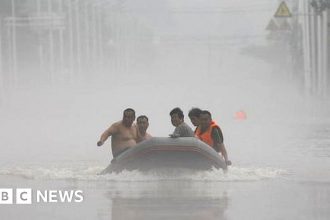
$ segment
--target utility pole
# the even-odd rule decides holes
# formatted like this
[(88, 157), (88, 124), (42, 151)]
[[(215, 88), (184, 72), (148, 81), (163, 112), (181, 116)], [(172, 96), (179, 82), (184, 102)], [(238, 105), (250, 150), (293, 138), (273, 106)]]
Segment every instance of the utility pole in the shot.
[(68, 0), (68, 15), (69, 29), (68, 27), (69, 35), (69, 56), (70, 76), (70, 80), (73, 80), (74, 70), (75, 72), (74, 63), (74, 46), (73, 39), (74, 35), (73, 30), (73, 24), (72, 1), (70, 0)]
[(311, 40), (310, 45), (311, 43), (311, 60), (312, 78), (312, 92), (313, 94), (317, 94), (318, 91), (317, 86), (317, 61), (316, 57), (317, 55), (317, 51), (316, 44), (317, 46), (316, 25), (316, 14), (314, 10), (311, 10), (310, 22), (311, 26), (310, 25)]
[[(63, 71), (64, 69), (64, 28), (60, 28), (59, 31), (59, 63), (60, 69), (58, 70)], [(59, 15), (64, 16), (63, 5), (63, 0), (58, 0), (58, 14), (61, 14)]]
[[(50, 24), (48, 28), (49, 40), (49, 63), (50, 69), (49, 67), (50, 75), (50, 83), (52, 84), (54, 80), (54, 44), (53, 28), (54, 28), (53, 24)], [(52, 8), (52, 0), (48, 0), (48, 16), (50, 17), (52, 22), (54, 21), (54, 17)]]
[[(38, 31), (38, 41), (39, 45), (38, 46), (39, 62), (39, 69), (40, 73), (43, 73), (44, 71), (44, 51), (41, 39), (42, 39), (41, 34), (39, 29)], [(41, 14), (41, 3), (40, 1), (42, 0), (37, 0), (36, 2), (37, 12), (37, 16), (40, 16)]]
[(0, 19), (0, 107), (2, 103), (4, 98), (4, 79), (3, 72), (2, 55), (2, 20), (0, 16), (1, 21)]
[(324, 77), (323, 81), (324, 91), (324, 95), (325, 97), (328, 91), (328, 82), (329, 76), (328, 78), (329, 70), (328, 65), (329, 47), (328, 34), (329, 36), (328, 17), (328, 10), (323, 10), (323, 28), (322, 26), (323, 32), (323, 37), (322, 41), (324, 42), (323, 51), (323, 73)]
[(317, 29), (316, 49), (317, 51), (317, 85), (318, 95), (321, 96), (323, 95), (323, 90), (322, 85), (323, 77), (322, 52), (323, 49), (322, 48), (323, 41), (322, 40), (322, 19), (321, 15), (317, 15), (316, 23), (317, 23), (316, 29)]
[[(0, 16), (1, 21), (0, 19), (0, 82), (1, 80), (0, 84), (4, 83), (3, 82), (3, 74), (2, 76), (3, 72), (3, 68), (2, 57), (2, 20)], [(0, 86), (1, 88), (1, 84)]]
[[(88, 1), (85, 1), (84, 6), (84, 18), (85, 34), (85, 43), (86, 47), (84, 48), (85, 50), (85, 58), (86, 62), (90, 62), (91, 58), (90, 49), (90, 12), (89, 8), (90, 4)], [(85, 66), (88, 67), (88, 65)], [(89, 67), (88, 70), (90, 70)]]
[(98, 40), (97, 42), (98, 37), (97, 33), (97, 29), (96, 8), (98, 6), (92, 5), (92, 14), (91, 18), (92, 22), (92, 48), (93, 56), (92, 54), (93, 66), (93, 70), (94, 72), (97, 67), (97, 62), (99, 59), (97, 51), (98, 47)]
[(16, 26), (17, 22), (16, 13), (16, 7), (15, 0), (11, 0), (11, 7), (12, 11), (11, 12), (12, 16), (12, 21), (11, 25), (12, 31), (12, 37), (11, 35), (12, 41), (12, 59), (11, 57), (12, 65), (13, 82), (15, 86), (17, 82), (17, 45), (16, 38), (17, 40), (16, 33)]
[(328, 84), (328, 55), (329, 51), (328, 44), (328, 11), (330, 8), (330, 0), (313, 0), (308, 3), (313, 13), (313, 17), (314, 21), (312, 24), (312, 37), (315, 37), (312, 39), (311, 46), (315, 52), (312, 56), (314, 63), (313, 73), (316, 78), (316, 91), (315, 93), (321, 97), (326, 97), (328, 89), (327, 90)]
[(311, 40), (310, 35), (310, 18), (309, 13), (310, 15), (308, 3), (304, 0), (301, 0), (301, 5), (303, 14), (302, 19), (303, 17), (302, 21), (303, 25), (302, 24), (303, 30), (303, 40), (304, 70), (304, 82), (305, 92), (307, 96), (311, 95), (312, 89), (312, 82), (311, 78), (312, 74), (311, 69), (311, 49), (310, 44)]
[(104, 61), (103, 44), (102, 27), (102, 12), (101, 5), (98, 5), (97, 8), (97, 18), (96, 16), (97, 22), (98, 42), (99, 60), (98, 64), (100, 68), (100, 71), (104, 70), (103, 69), (103, 64), (104, 66), (103, 59)]
[(81, 41), (80, 24), (80, 10), (79, 0), (76, 0), (75, 5), (75, 14), (76, 32), (76, 49), (77, 67), (77, 73), (80, 74), (81, 72)]

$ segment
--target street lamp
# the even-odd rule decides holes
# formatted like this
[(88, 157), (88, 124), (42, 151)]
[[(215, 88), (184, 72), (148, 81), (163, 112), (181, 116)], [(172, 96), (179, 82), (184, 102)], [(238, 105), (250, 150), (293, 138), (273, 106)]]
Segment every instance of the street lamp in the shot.
[(310, 4), (318, 13), (320, 13), (327, 9), (330, 9), (330, 0), (312, 0)]

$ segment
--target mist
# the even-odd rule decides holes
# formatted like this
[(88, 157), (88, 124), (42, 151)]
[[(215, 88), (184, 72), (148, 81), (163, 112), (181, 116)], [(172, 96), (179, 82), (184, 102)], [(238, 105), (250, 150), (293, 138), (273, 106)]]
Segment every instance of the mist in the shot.
[[(276, 0), (263, 1), (259, 0), (189, 1), (166, 0), (116, 1), (107, 1), (101, 29), (103, 34), (103, 55), (95, 55), (91, 50), (89, 55), (87, 48), (91, 42), (81, 40), (80, 44), (74, 47), (74, 60), (80, 52), (80, 60), (73, 62), (73, 66), (68, 65), (58, 66), (59, 62), (56, 58), (51, 69), (47, 69), (47, 53), (45, 53), (44, 67), (38, 69), (38, 58), (31, 49), (28, 41), (18, 43), (17, 49), (23, 58), (18, 59), (18, 68), (15, 81), (5, 67), (2, 75), (0, 103), (0, 129), (1, 163), (23, 163), (36, 161), (49, 162), (79, 160), (92, 160), (105, 162), (111, 160), (110, 141), (104, 148), (97, 148), (96, 143), (101, 133), (114, 122), (121, 120), (123, 109), (130, 107), (136, 110), (137, 115), (145, 114), (149, 117), (150, 123), (149, 132), (154, 136), (168, 136), (174, 129), (170, 122), (169, 111), (177, 106), (184, 110), (187, 122), (191, 125), (186, 113), (194, 106), (211, 111), (213, 117), (222, 127), (229, 150), (234, 155), (242, 150), (244, 141), (236, 139), (237, 133), (250, 131), (245, 136), (256, 137), (261, 134), (270, 139), (276, 129), (267, 127), (271, 124), (294, 123), (316, 119), (323, 120), (326, 116), (325, 101), (305, 98), (303, 91), (292, 77), (292, 66), (284, 62), (278, 62), (286, 56), (284, 51), (275, 50), (272, 55), (272, 44), (267, 38), (266, 27), (278, 4)], [(236, 111), (246, 111), (247, 121), (239, 121), (234, 118)], [(282, 129), (277, 136), (294, 131)], [(21, 29), (17, 34), (22, 35), (29, 30)], [(235, 145), (236, 149), (231, 149), (229, 145)], [(46, 49), (47, 42), (42, 42)]]

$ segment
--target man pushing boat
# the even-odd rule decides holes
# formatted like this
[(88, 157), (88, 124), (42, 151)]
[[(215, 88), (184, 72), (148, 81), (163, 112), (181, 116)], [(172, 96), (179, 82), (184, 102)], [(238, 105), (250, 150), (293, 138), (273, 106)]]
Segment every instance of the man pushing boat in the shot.
[(116, 122), (110, 126), (107, 130), (105, 130), (101, 136), (99, 141), (97, 142), (97, 146), (102, 146), (104, 143), (108, 138), (108, 137), (112, 136), (111, 141), (112, 153), (114, 158), (124, 151), (136, 145), (136, 141), (138, 138), (138, 133), (136, 124), (133, 124), (133, 123), (135, 119), (135, 112), (132, 108), (128, 108), (124, 110), (123, 115), (123, 119), (120, 121)]

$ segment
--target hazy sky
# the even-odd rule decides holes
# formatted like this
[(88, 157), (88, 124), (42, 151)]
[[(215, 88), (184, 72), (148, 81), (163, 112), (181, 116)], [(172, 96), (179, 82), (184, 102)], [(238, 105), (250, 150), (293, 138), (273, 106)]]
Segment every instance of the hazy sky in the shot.
[[(84, 74), (70, 73), (65, 70), (56, 72), (52, 84), (44, 81), (47, 71), (37, 75), (32, 71), (22, 71), (19, 76), (24, 78), (20, 84), (3, 90), (1, 106), (0, 144), (8, 154), (21, 151), (22, 147), (30, 154), (37, 157), (51, 151), (56, 155), (65, 152), (69, 155), (78, 153), (83, 157), (87, 157), (92, 153), (100, 134), (112, 123), (121, 119), (123, 109), (131, 107), (136, 109), (137, 115), (144, 114), (150, 116), (150, 132), (156, 136), (167, 136), (173, 130), (168, 113), (175, 107), (181, 107), (186, 115), (191, 106), (210, 110), (223, 127), (224, 132), (230, 134), (226, 128), (235, 123), (234, 112), (242, 110), (247, 111), (248, 119), (257, 123), (269, 120), (287, 120), (301, 111), (301, 106), (305, 106), (298, 89), (288, 78), (289, 69), (284, 65), (279, 66), (262, 58), (265, 54), (246, 53), (244, 48), (272, 48), (266, 38), (267, 32), (265, 28), (277, 9), (278, 1), (244, 0), (205, 1), (200, 0), (188, 1), (162, 1), (144, 0), (144, 5), (132, 0), (124, 3), (124, 11), (117, 13), (109, 10), (110, 33), (117, 35), (118, 39), (105, 47), (108, 52), (106, 62), (109, 66), (102, 72), (90, 71)], [(140, 37), (149, 35), (151, 38)], [(87, 46), (83, 45), (82, 50)]]

